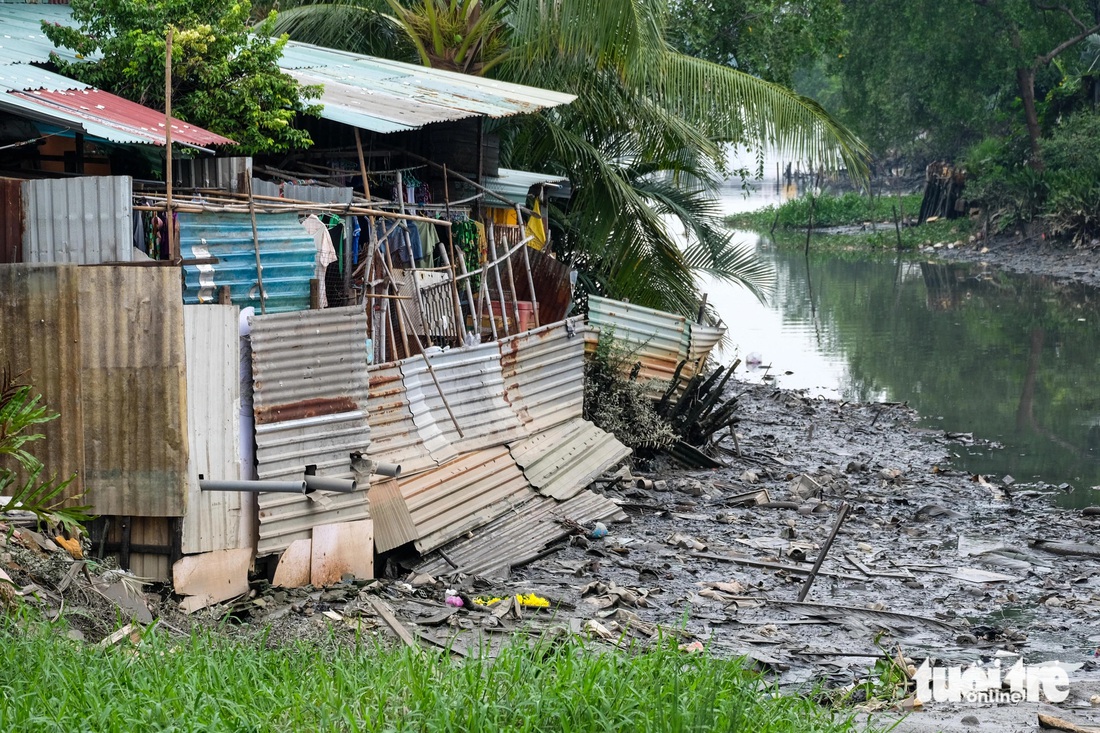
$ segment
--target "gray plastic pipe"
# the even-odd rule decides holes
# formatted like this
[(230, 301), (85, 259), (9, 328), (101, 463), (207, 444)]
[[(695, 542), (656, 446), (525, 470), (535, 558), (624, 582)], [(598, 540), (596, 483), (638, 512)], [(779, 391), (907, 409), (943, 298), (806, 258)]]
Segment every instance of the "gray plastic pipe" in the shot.
[(343, 493), (351, 493), (355, 491), (357, 487), (357, 482), (353, 479), (349, 479), (325, 477), (312, 475), (305, 476), (305, 485), (309, 491), (315, 491), (320, 490)]
[(373, 465), (373, 473), (396, 478), (400, 476), (401, 472), (401, 465), (392, 463), (378, 462)]
[(302, 494), (306, 493), (307, 485), (305, 481), (269, 481), (228, 480), (222, 481), (201, 479), (199, 482), (200, 490), (205, 491), (267, 492), (288, 493), (297, 493)]

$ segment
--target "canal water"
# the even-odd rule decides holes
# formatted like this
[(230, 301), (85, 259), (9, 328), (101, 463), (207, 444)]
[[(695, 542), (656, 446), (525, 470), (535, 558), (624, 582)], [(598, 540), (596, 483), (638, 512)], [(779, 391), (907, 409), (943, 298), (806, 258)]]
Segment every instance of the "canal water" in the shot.
[[(926, 427), (974, 436), (976, 443), (962, 437), (952, 450), (955, 467), (999, 478), (1009, 475), (1021, 483), (1068, 484), (1059, 495), (1061, 505), (1082, 507), (1100, 502), (1100, 423), (1100, 291), (1047, 278), (1001, 274), (963, 264), (938, 264), (925, 260), (839, 258), (804, 252), (778, 251), (767, 238), (750, 232), (738, 232), (739, 238), (775, 267), (775, 287), (764, 304), (738, 285), (708, 280), (702, 287), (729, 328), (728, 342), (720, 356), (726, 364), (736, 357), (761, 364), (755, 368), (738, 367), (741, 378), (806, 391), (811, 395), (846, 400), (906, 402), (918, 411)], [(788, 194), (765, 179), (746, 197), (739, 185), (729, 185), (721, 199), (725, 213), (750, 210), (782, 200)]]

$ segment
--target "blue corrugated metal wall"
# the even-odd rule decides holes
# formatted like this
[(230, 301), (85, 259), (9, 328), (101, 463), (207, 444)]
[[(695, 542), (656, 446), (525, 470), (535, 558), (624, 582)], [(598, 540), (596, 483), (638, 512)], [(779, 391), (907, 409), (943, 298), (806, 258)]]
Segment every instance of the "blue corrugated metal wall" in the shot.
[[(248, 214), (218, 213), (180, 213), (179, 219), (181, 253), (184, 259), (214, 257), (219, 260), (217, 264), (184, 266), (184, 303), (192, 304), (217, 302), (219, 287), (229, 285), (232, 303), (242, 307), (253, 306), (260, 312), (260, 304), (251, 221)], [(296, 213), (257, 214), (256, 219), (267, 313), (309, 309), (309, 282), (315, 271), (316, 248), (313, 239), (299, 223)]]

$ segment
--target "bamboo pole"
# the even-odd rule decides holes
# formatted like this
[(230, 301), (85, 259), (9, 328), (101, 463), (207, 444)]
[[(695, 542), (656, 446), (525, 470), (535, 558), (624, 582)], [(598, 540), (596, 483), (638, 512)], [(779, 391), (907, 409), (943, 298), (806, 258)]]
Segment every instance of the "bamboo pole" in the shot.
[(354, 134), (358, 158), (363, 185), (364, 195), (368, 202), (371, 200), (369, 184), (359, 128), (355, 126)]
[(512, 294), (512, 301), (515, 320), (514, 322), (516, 333), (521, 333), (517, 292), (516, 290), (514, 272), (512, 262), (512, 256), (510, 255), (505, 259), (508, 278)]
[[(487, 226), (487, 237), (490, 254), (494, 262), (493, 269), (494, 277), (498, 290), (498, 295), (501, 299), (500, 308), (502, 319), (502, 325), (505, 335), (509, 335), (508, 319), (505, 307), (504, 294), (502, 281), (500, 275), (500, 265), (496, 252), (494, 229), (491, 224)], [(489, 292), (490, 300), (490, 319), (494, 324), (491, 296)], [(494, 339), (498, 338), (494, 333)]]
[(261, 310), (261, 314), (266, 315), (266, 295), (263, 284), (262, 275), (262, 267), (254, 201), (252, 195), (252, 181), (251, 170), (246, 170), (245, 175), (246, 190), (249, 197), (249, 208), (256, 266)]
[(168, 246), (168, 259), (174, 261), (179, 258), (179, 254), (174, 234), (172, 202), (173, 173), (172, 144), (171, 92), (172, 76), (172, 51), (173, 29), (169, 27), (166, 40), (165, 75), (165, 148), (166, 216), (166, 234)]
[[(529, 252), (526, 244), (522, 250), (524, 263), (526, 270), (528, 284), (534, 319), (534, 324), (536, 328), (541, 325), (538, 301), (530, 260)], [(522, 222), (522, 217), (518, 204), (516, 208), (517, 214), (517, 221)], [(549, 232), (546, 228), (546, 221), (544, 218), (543, 223), (545, 232)], [(547, 240), (544, 245), (549, 243)]]

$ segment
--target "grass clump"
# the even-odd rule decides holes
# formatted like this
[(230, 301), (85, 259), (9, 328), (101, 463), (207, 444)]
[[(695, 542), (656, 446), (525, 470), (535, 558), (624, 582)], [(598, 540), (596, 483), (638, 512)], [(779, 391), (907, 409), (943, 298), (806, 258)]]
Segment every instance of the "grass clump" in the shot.
[(372, 643), (353, 648), (335, 643), (324, 649), (302, 644), (272, 648), (206, 633), (181, 639), (150, 631), (139, 641), (102, 649), (69, 640), (46, 625), (19, 625), (10, 619), (0, 623), (0, 722), (7, 731), (117, 730), (232, 731), (342, 730), (353, 731), (595, 731), (632, 730), (707, 731), (850, 731), (856, 728), (853, 718), (819, 706), (804, 696), (778, 696), (770, 685), (740, 663), (681, 652), (667, 643), (639, 653), (600, 650), (574, 639), (518, 641), (504, 648), (497, 658), (452, 658), (405, 648), (387, 649)]
[[(813, 227), (826, 227), (856, 225), (872, 222), (889, 222), (891, 226), (895, 219), (895, 207), (899, 215), (912, 216), (919, 212), (922, 196), (915, 195), (896, 196), (881, 196), (871, 197), (857, 193), (850, 192), (837, 196), (825, 195), (813, 197)], [(770, 231), (774, 223), (777, 229), (805, 228), (809, 225), (811, 197), (803, 196), (789, 200), (778, 206), (771, 205), (758, 210), (728, 217), (725, 222), (731, 227), (751, 229), (757, 231)]]
[(638, 380), (639, 365), (631, 353), (616, 343), (613, 331), (609, 331), (600, 335), (595, 352), (588, 355), (585, 364), (584, 417), (605, 431), (613, 433), (623, 444), (635, 449), (657, 449), (671, 446), (678, 438), (669, 423), (658, 414), (653, 401), (645, 385)]

